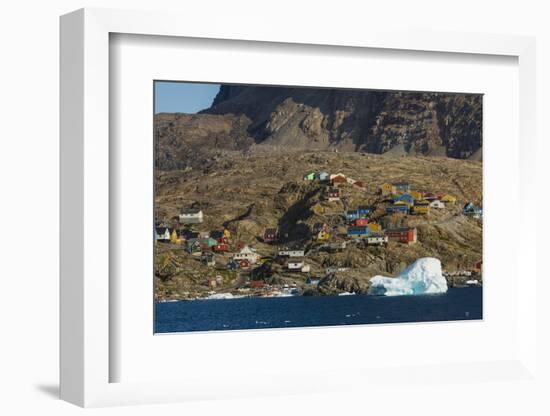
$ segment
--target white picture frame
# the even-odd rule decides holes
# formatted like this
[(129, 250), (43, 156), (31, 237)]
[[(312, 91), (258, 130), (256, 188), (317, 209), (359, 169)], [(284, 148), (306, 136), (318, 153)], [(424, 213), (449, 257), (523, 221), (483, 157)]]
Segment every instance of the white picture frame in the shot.
[[(110, 365), (118, 358), (110, 348), (110, 311), (113, 307), (109, 277), (112, 265), (109, 250), (109, 230), (111, 218), (109, 199), (111, 161), (109, 155), (109, 36), (114, 33), (259, 42), (278, 42), (283, 49), (285, 44), (322, 45), (344, 48), (371, 48), (389, 50), (428, 51), (442, 54), (501, 55), (517, 58), (519, 67), (519, 108), (520, 166), (519, 211), (525, 213), (534, 201), (534, 183), (529, 180), (535, 173), (535, 109), (535, 39), (528, 37), (464, 33), (437, 33), (388, 27), (345, 31), (329, 36), (320, 28), (303, 33), (297, 30), (280, 31), (277, 25), (268, 24), (237, 32), (230, 24), (211, 27), (176, 14), (98, 9), (83, 9), (61, 17), (61, 358), (61, 398), (82, 407), (178, 401), (210, 398), (334, 391), (372, 386), (374, 381), (389, 383), (392, 377), (404, 377), (404, 373), (395, 368), (322, 370), (318, 373), (271, 374), (269, 382), (259, 383), (253, 380), (223, 389), (221, 384), (205, 378), (176, 381), (111, 382)], [(519, 263), (526, 265), (524, 279), (529, 290), (518, 288), (517, 297), (519, 328), (517, 355), (507, 360), (465, 363), (443, 362), (438, 365), (423, 365), (404, 371), (421, 383), (440, 382), (451, 379), (478, 383), (484, 380), (536, 381), (536, 321), (537, 305), (534, 297), (537, 277), (535, 251), (531, 249), (536, 237), (535, 215), (521, 215), (522, 234), (518, 246)]]

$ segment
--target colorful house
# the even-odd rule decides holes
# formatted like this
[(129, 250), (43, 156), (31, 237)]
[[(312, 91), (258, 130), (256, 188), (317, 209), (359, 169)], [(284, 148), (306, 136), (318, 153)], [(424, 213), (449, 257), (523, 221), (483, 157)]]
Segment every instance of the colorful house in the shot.
[(345, 212), (346, 220), (351, 221), (355, 220), (361, 217), (361, 216), (358, 211), (359, 210), (349, 210)]
[(367, 236), (370, 235), (371, 231), (369, 227), (367, 226), (360, 226), (354, 227), (356, 226), (350, 226), (352, 227), (348, 227), (347, 233), (348, 237), (355, 238), (362, 238)]
[(347, 179), (346, 178), (344, 175), (339, 174), (331, 178), (331, 180), (332, 186), (340, 186), (347, 183)]
[(222, 253), (231, 251), (230, 250), (229, 245), (226, 243), (219, 243), (211, 247), (214, 252)]
[(245, 247), (241, 249), (239, 253), (237, 253), (233, 256), (236, 261), (245, 260), (246, 260), (251, 264), (256, 264), (259, 259), (260, 256), (251, 248), (247, 246), (245, 246)]
[(439, 209), (443, 209), (445, 208), (445, 204), (442, 201), (438, 200), (434, 200), (430, 202), (430, 207), (432, 208)]
[(318, 222), (314, 224), (312, 228), (312, 234), (318, 234), (319, 232), (323, 230), (328, 232), (329, 230), (330, 229), (328, 224), (322, 222)]
[(367, 246), (368, 245), (377, 246), (384, 245), (388, 243), (388, 238), (386, 235), (382, 234), (372, 234), (366, 237)]
[(439, 197), (433, 193), (429, 192), (425, 192), (424, 194), (423, 192), (422, 199), (429, 201), (432, 201), (440, 199), (439, 198)]
[(281, 250), (278, 252), (278, 256), (283, 257), (292, 257), (297, 258), (306, 256), (304, 250)]
[(328, 189), (326, 193), (327, 199), (329, 202), (338, 201), (340, 200), (340, 190), (337, 188), (332, 187)]
[(397, 193), (406, 193), (410, 192), (410, 184), (407, 182), (398, 182), (393, 184), (394, 188), (395, 187)]
[(463, 210), (464, 215), (471, 216), (475, 218), (480, 218), (482, 214), (482, 209), (479, 207), (470, 202), (468, 202), (468, 203), (464, 205)]
[(171, 240), (171, 233), (169, 228), (167, 227), (155, 227), (155, 241), (168, 242)]
[(330, 234), (328, 231), (322, 230), (317, 234), (317, 237), (316, 237), (318, 241), (328, 241), (330, 238)]
[(190, 253), (194, 253), (201, 252), (202, 250), (201, 244), (199, 240), (199, 239), (194, 238), (192, 239), (187, 240), (187, 251)]
[(390, 206), (386, 208), (386, 212), (389, 214), (399, 213), (402, 214), (408, 214), (409, 212), (409, 205), (401, 201), (397, 201), (397, 202)]
[(414, 191), (412, 190), (408, 193), (416, 200), (424, 199), (422, 197), (422, 193), (418, 191)]
[(407, 244), (411, 244), (417, 242), (417, 228), (406, 227), (402, 228), (386, 229), (385, 234), (389, 240)]
[(304, 266), (304, 260), (301, 258), (292, 258), (288, 260), (286, 264), (288, 270), (301, 270)]
[(457, 201), (456, 197), (453, 196), (448, 194), (443, 194), (445, 195), (441, 196), (440, 201), (441, 201), (448, 204), (453, 204)]
[(241, 240), (237, 240), (234, 244), (236, 252), (241, 250), (248, 245), (243, 241)]
[(179, 222), (183, 224), (195, 224), (202, 223), (204, 218), (202, 210), (198, 208), (188, 208), (182, 210), (179, 215)]
[(315, 178), (315, 172), (311, 171), (305, 174), (303, 178), (308, 181), (313, 181)]
[(408, 193), (406, 193), (395, 197), (394, 200), (396, 202), (403, 202), (409, 206), (411, 206), (414, 204), (415, 200), (415, 198), (410, 194)]
[(251, 263), (250, 262), (249, 260), (245, 259), (241, 259), (237, 262), (240, 268), (245, 269), (250, 268)]
[(381, 185), (379, 191), (382, 196), (392, 195), (396, 193), (396, 187), (393, 185), (389, 183), (385, 183)]
[(217, 240), (213, 238), (209, 237), (207, 238), (202, 238), (199, 240), (201, 245), (207, 248), (211, 248), (216, 245), (218, 244)]
[(411, 209), (411, 214), (420, 215), (424, 215), (429, 214), (430, 208), (430, 202), (423, 200), (419, 200), (421, 201), (415, 201), (414, 205)]
[(357, 210), (361, 216), (365, 216), (369, 214), (371, 212), (371, 208), (367, 206), (362, 205), (357, 208)]
[(366, 218), (359, 218), (355, 220), (354, 220), (352, 224), (354, 226), (367, 226), (369, 222), (370, 221)]
[(381, 228), (379, 224), (377, 223), (370, 223), (366, 226), (368, 226), (372, 233), (379, 233), (381, 230)]
[(226, 266), (228, 270), (234, 270), (238, 267), (238, 263), (233, 260), (234, 259), (230, 259), (227, 263)]
[(277, 241), (278, 237), (278, 229), (276, 228), (267, 228), (264, 233), (264, 234), (263, 238), (264, 242), (272, 242)]
[(320, 172), (316, 175), (318, 180), (322, 182), (329, 181), (330, 179), (330, 174), (326, 172)]
[(213, 265), (214, 267), (216, 262), (212, 253), (202, 253), (201, 257), (201, 261), (206, 265), (212, 267)]
[(251, 280), (249, 284), (250, 288), (255, 289), (260, 289), (264, 288), (265, 284), (266, 283), (262, 280)]

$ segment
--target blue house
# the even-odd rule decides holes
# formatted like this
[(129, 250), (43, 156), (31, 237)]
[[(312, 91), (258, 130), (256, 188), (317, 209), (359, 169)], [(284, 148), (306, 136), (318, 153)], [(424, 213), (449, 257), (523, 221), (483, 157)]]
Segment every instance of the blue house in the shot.
[(463, 210), (464, 215), (472, 216), (478, 218), (480, 218), (482, 214), (482, 209), (479, 207), (470, 202), (468, 202), (468, 203), (464, 205)]
[(396, 183), (393, 183), (393, 186), (395, 186), (397, 192), (401, 193), (405, 193), (410, 191), (410, 184), (407, 182), (400, 182)]
[(323, 182), (325, 181), (329, 181), (330, 179), (330, 174), (326, 172), (321, 172), (317, 173), (317, 178), (318, 180)]
[(357, 213), (358, 211), (359, 215), (364, 216), (368, 215), (371, 211), (370, 207), (364, 206), (360, 206), (357, 209)]
[(369, 236), (371, 233), (371, 229), (367, 226), (354, 226), (352, 227), (348, 227), (347, 233), (348, 237), (360, 238)]
[(405, 204), (400, 204), (398, 205), (393, 205), (386, 208), (386, 212), (389, 214), (397, 213), (401, 213), (408, 214), (409, 212), (409, 206)]
[(411, 195), (407, 193), (404, 194), (396, 197), (395, 197), (394, 201), (396, 202), (399, 201), (403, 202), (408, 205), (413, 205), (415, 200), (415, 198)]
[(350, 210), (346, 211), (346, 218), (348, 221), (352, 221), (357, 219), (361, 217), (359, 210)]

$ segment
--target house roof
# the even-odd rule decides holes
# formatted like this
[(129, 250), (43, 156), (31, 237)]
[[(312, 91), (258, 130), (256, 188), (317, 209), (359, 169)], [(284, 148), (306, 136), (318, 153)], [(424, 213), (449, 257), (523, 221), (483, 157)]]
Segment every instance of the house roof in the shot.
[(200, 208), (185, 208), (181, 210), (181, 214), (189, 215), (198, 214), (202, 211)]
[(398, 227), (400, 228), (395, 228), (387, 229), (386, 232), (406, 232), (410, 230), (414, 230), (416, 228), (412, 227)]

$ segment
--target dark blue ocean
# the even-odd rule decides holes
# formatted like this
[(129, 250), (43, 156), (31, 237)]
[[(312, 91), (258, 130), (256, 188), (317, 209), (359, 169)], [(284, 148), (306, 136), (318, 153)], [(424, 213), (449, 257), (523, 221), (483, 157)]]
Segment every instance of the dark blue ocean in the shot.
[(249, 298), (218, 300), (202, 300), (159, 303), (155, 305), (155, 333), (199, 331), (301, 327), (416, 322), (459, 320), (482, 320), (482, 287), (469, 288), (451, 288), (444, 294), (401, 296), (390, 297), (361, 295), (341, 296), (306, 297), (302, 296), (274, 298)]

